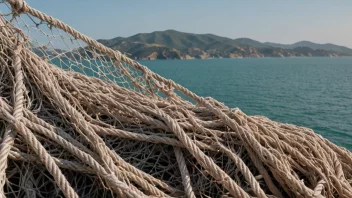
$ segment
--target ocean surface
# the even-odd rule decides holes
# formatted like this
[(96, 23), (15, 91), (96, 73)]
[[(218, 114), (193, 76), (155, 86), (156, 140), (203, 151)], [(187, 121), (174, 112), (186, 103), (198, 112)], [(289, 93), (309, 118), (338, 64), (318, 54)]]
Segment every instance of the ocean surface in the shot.
[(210, 96), (224, 103), (230, 107), (238, 107), (248, 115), (263, 115), (273, 120), (308, 127), (336, 144), (352, 150), (352, 58), (327, 58), (263, 58), (229, 59), (183, 60), (168, 60), (140, 61), (140, 63), (147, 66), (153, 71), (182, 85), (201, 96)]

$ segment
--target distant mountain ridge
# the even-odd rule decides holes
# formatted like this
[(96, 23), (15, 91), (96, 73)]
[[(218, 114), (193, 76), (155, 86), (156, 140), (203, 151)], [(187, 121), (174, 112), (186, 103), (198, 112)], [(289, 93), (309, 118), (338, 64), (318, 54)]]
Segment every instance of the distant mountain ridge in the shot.
[(311, 56), (352, 56), (352, 49), (345, 47), (332, 44), (318, 44), (307, 41), (302, 41), (289, 45), (267, 42), (263, 43), (249, 38), (243, 38), (233, 39), (219, 36), (212, 34), (200, 34), (186, 33), (173, 30), (168, 30), (164, 31), (157, 31), (150, 33), (141, 33), (128, 37), (118, 37), (111, 39), (101, 39), (97, 40), (104, 45), (120, 51), (135, 59), (194, 59), (217, 58), (232, 58), (255, 57), (280, 57)]
[(339, 46), (334, 44), (329, 43), (323, 44), (319, 44), (308, 41), (301, 41), (293, 44), (281, 44), (266, 42), (263, 44), (270, 46), (280, 48), (288, 49), (292, 49), (298, 47), (308, 47), (314, 49), (321, 49), (330, 51), (334, 51), (344, 53), (351, 55), (352, 53), (352, 49), (343, 46)]

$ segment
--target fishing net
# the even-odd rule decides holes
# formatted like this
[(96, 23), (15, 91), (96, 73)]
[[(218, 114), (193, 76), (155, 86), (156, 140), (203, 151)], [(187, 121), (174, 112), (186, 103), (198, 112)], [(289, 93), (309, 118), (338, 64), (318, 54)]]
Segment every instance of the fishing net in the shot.
[(1, 3), (0, 32), (0, 174), (0, 196), (5, 197), (177, 197), (352, 197), (352, 153), (343, 148), (339, 147), (307, 128), (275, 122), (260, 116), (248, 116), (237, 108), (230, 108), (212, 98), (203, 98), (172, 81), (162, 77), (118, 51), (106, 47), (73, 29), (60, 21), (32, 8), (23, 1), (9, 0)]

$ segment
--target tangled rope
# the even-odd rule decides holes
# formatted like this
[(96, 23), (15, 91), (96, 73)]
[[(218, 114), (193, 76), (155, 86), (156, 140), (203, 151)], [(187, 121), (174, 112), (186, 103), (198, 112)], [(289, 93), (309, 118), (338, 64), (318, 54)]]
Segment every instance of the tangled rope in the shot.
[[(248, 116), (238, 109), (232, 109), (211, 98), (203, 98), (174, 82), (164, 78), (117, 51), (110, 49), (82, 34), (58, 20), (32, 8), (23, 1), (7, 0), (12, 10), (9, 18), (4, 15), (0, 17), (0, 95), (0, 196), (5, 197), (37, 196), (46, 197), (54, 196), (77, 197), (211, 197), (334, 197), (352, 197), (352, 153), (345, 149), (337, 146), (307, 128), (275, 122), (261, 116)], [(55, 27), (87, 45), (58, 55), (48, 52), (48, 47), (34, 48), (32, 42), (34, 38), (28, 38), (18, 25), (22, 14), (31, 16), (41, 21), (35, 27), (44, 22), (51, 28)], [(60, 68), (52, 62), (56, 60), (65, 63), (70, 62), (71, 68)], [(97, 60), (98, 68), (86, 66)], [(89, 58), (90, 62), (83, 64), (82, 58)], [(88, 67), (94, 72), (85, 75)], [(34, 52), (39, 49), (45, 57)]]

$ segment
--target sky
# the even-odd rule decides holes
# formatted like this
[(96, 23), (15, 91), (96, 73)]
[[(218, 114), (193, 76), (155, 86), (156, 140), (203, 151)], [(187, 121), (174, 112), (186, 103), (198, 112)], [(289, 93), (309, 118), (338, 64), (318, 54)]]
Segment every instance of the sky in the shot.
[(192, 33), (210, 33), (231, 38), (245, 37), (264, 42), (272, 42), (288, 44), (303, 40), (307, 40), (318, 43), (332, 43), (352, 48), (352, 0), (346, 0), (333, 1), (329, 0), (296, 0), (292, 1), (264, 0), (237, 1), (225, 0), (210, 1), (206, 0), (136, 0), (132, 1), (110, 0), (27, 0), (28, 4), (37, 9), (63, 21), (83, 33), (96, 39), (110, 39), (118, 36), (127, 37), (139, 33), (145, 33), (170, 29)]

